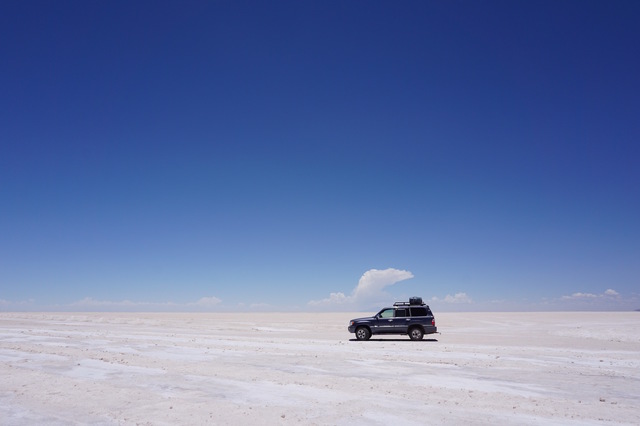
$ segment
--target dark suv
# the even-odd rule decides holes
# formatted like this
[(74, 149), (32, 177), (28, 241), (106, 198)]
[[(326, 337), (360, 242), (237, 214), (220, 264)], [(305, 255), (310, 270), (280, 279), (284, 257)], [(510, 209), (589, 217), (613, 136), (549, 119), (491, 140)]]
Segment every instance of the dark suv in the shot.
[(351, 320), (348, 327), (348, 332), (355, 333), (357, 340), (367, 340), (373, 335), (379, 334), (408, 335), (413, 340), (421, 340), (425, 334), (432, 334), (437, 332), (434, 317), (428, 305), (422, 303), (422, 298), (411, 298), (409, 302), (398, 302), (394, 303), (393, 307), (387, 307), (378, 312), (375, 316), (355, 319)]

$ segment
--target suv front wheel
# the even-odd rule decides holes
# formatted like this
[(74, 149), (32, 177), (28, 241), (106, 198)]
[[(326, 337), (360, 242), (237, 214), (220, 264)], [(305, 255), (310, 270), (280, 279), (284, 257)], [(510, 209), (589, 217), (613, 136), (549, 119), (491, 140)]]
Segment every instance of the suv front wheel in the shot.
[(413, 327), (409, 332), (409, 336), (411, 340), (422, 340), (423, 338), (423, 333), (421, 329), (417, 327)]
[(355, 332), (355, 333), (357, 340), (368, 340), (370, 337), (370, 331), (365, 327), (358, 327)]

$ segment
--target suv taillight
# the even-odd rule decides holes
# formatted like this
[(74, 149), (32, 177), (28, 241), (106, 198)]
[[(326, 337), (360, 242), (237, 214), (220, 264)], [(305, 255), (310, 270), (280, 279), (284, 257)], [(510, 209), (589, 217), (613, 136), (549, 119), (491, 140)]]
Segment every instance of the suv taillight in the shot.
[(432, 319), (432, 325), (435, 326), (436, 324), (435, 323), (435, 319)]

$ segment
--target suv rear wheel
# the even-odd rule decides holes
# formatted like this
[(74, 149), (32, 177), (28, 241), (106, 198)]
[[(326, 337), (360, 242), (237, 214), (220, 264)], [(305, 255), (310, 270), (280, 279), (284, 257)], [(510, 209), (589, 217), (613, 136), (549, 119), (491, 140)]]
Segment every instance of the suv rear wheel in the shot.
[(411, 340), (422, 340), (423, 338), (423, 332), (420, 328), (416, 327), (413, 327), (409, 332), (409, 336)]
[(370, 331), (365, 327), (360, 327), (356, 328), (355, 334), (357, 339), (360, 340), (368, 340), (370, 337)]

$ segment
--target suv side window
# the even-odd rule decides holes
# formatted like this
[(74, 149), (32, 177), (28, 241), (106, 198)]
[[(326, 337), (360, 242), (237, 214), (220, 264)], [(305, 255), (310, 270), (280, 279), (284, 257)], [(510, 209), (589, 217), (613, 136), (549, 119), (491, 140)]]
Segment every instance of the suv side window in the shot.
[(394, 314), (394, 309), (386, 309), (382, 311), (381, 311), (379, 315), (380, 318), (392, 318)]
[(415, 317), (420, 316), (427, 316), (427, 309), (423, 307), (412, 307), (411, 310), (411, 316)]
[(407, 315), (408, 313), (406, 309), (402, 308), (403, 309), (396, 309), (395, 313), (395, 317), (406, 317), (409, 315)]

